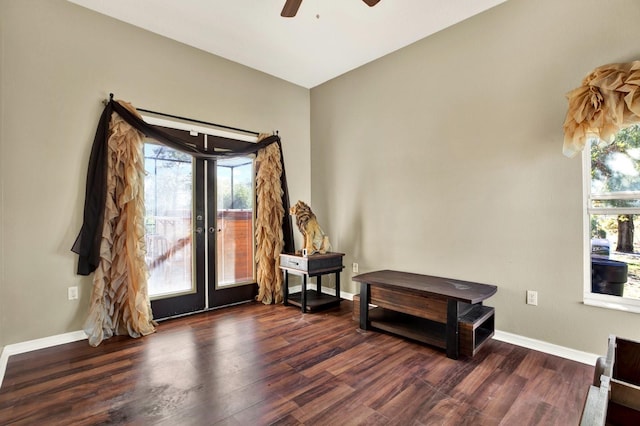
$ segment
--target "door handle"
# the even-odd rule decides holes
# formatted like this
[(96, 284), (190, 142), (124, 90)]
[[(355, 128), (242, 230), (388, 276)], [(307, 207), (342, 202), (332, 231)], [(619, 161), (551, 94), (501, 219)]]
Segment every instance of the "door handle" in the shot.
[(209, 227), (209, 233), (213, 234), (216, 231), (214, 227)]
[(198, 227), (195, 229), (196, 233), (201, 234), (203, 232), (203, 228), (202, 227)]

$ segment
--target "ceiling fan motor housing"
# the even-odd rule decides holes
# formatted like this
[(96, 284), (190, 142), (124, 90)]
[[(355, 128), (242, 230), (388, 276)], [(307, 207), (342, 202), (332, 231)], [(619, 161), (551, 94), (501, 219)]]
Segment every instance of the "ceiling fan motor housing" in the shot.
[[(282, 17), (294, 17), (297, 13), (300, 6), (303, 0), (286, 0), (283, 8), (281, 14)], [(375, 6), (380, 0), (363, 0), (365, 4), (371, 7)]]

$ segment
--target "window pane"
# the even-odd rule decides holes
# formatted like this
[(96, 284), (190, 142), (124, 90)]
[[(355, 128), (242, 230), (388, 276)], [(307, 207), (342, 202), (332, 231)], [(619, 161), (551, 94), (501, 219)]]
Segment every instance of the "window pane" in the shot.
[(145, 221), (146, 261), (150, 275), (148, 283), (149, 294), (151, 298), (194, 291), (192, 276), (192, 158), (188, 155), (164, 146), (146, 143), (144, 147), (145, 161)]
[(253, 210), (254, 206), (253, 159), (248, 157), (218, 160), (217, 167), (216, 185), (217, 191), (217, 269), (217, 286), (221, 287), (254, 282), (254, 215)]
[(617, 132), (615, 140), (611, 145), (599, 144), (595, 141), (591, 141), (591, 193), (596, 194), (631, 191), (640, 191), (640, 144), (640, 125), (635, 125)]
[(591, 207), (596, 208), (622, 208), (627, 207), (640, 208), (640, 199), (591, 199)]
[(629, 298), (640, 299), (640, 254), (638, 250), (640, 246), (640, 241), (636, 236), (634, 231), (640, 224), (640, 215), (591, 215), (590, 219), (591, 227), (591, 250), (592, 292), (619, 295)]

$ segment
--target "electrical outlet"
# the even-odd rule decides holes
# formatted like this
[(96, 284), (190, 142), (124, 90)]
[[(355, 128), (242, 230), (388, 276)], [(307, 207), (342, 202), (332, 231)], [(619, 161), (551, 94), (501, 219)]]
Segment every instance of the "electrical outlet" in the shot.
[(68, 287), (68, 300), (74, 300), (78, 299), (78, 287), (76, 286), (71, 286), (73, 287)]
[(358, 273), (359, 269), (358, 263), (353, 263), (352, 268), (353, 273)]
[(538, 304), (538, 295), (537, 291), (528, 290), (527, 293), (527, 297), (526, 302), (527, 304), (537, 306)]

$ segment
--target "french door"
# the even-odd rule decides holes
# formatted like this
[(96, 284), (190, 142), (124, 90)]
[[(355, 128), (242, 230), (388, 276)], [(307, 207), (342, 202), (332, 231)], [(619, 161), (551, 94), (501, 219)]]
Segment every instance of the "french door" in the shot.
[[(145, 237), (147, 249), (146, 260), (149, 270), (148, 285), (154, 319), (163, 319), (250, 300), (256, 296), (254, 249), (254, 165), (251, 157), (216, 160), (195, 159), (191, 156), (147, 140), (145, 144)], [(188, 142), (206, 148), (222, 144), (247, 143), (204, 134), (163, 128), (167, 132)]]

